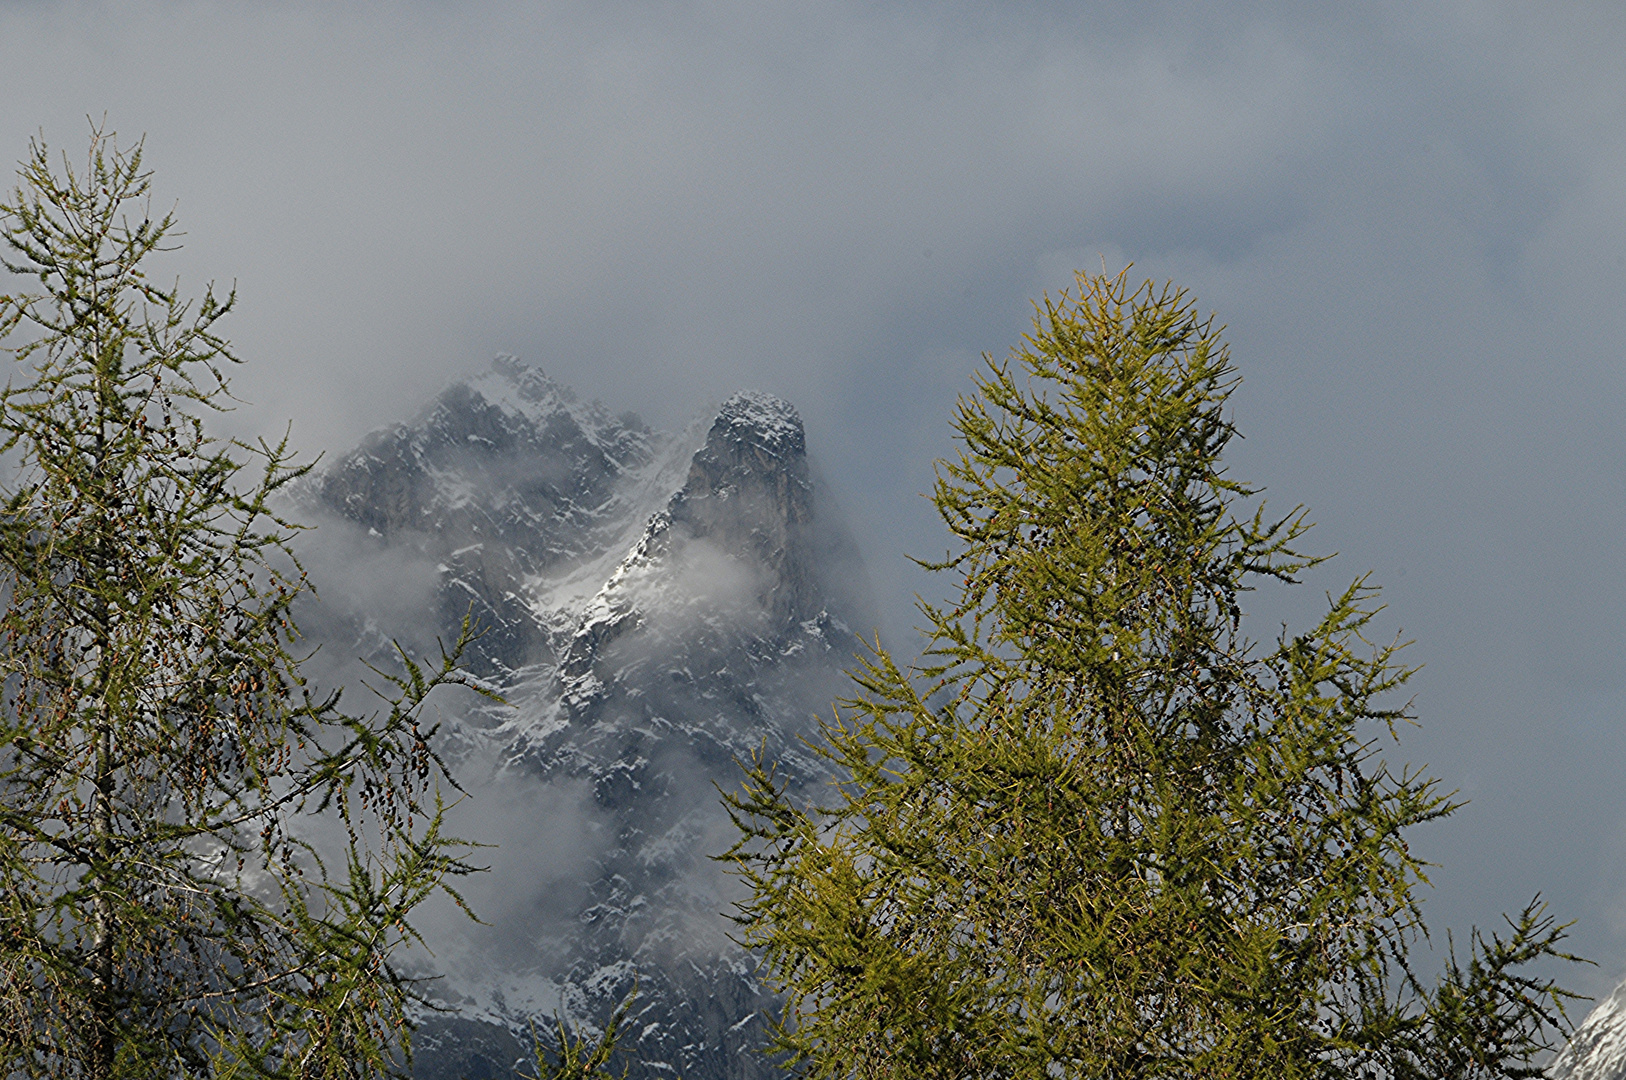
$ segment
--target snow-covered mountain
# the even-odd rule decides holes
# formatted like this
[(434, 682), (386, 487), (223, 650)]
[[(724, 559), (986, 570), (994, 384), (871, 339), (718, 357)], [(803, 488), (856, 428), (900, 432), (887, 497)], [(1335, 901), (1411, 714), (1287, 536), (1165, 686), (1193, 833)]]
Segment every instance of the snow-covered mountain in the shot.
[(1598, 1005), (1577, 1028), (1568, 1044), (1547, 1068), (1546, 1075), (1554, 1080), (1626, 1080), (1626, 983), (1622, 985)]
[(390, 640), (451, 640), (468, 610), (485, 630), (467, 663), (499, 686), (508, 704), (466, 707), (446, 724), (462, 781), (475, 792), (472, 840), (500, 838), (485, 896), (489, 928), (448, 919), (430, 967), (441, 977), (434, 994), (456, 1012), (426, 1017), (416, 1045), (421, 1080), (508, 1078), (530, 1044), (532, 1024), (550, 1038), (556, 1013), (591, 1033), (637, 988), (628, 1039), (634, 1076), (757, 1077), (774, 1071), (758, 1053), (768, 999), (745, 956), (725, 936), (732, 883), (708, 858), (732, 840), (715, 786), (738, 783), (737, 760), (764, 746), (794, 780), (811, 780), (818, 769), (796, 737), (847, 688), (844, 672), (863, 647), (849, 626), (869, 626), (862, 566), (809, 472), (802, 422), (791, 405), (765, 394), (739, 393), (684, 434), (655, 433), (630, 414), (614, 416), (512, 358), (499, 358), (485, 374), (450, 386), (416, 421), (374, 433), (307, 490), (306, 511), (326, 523), (329, 557), (316, 556), (327, 600), (303, 620), (340, 653), (380, 656)]

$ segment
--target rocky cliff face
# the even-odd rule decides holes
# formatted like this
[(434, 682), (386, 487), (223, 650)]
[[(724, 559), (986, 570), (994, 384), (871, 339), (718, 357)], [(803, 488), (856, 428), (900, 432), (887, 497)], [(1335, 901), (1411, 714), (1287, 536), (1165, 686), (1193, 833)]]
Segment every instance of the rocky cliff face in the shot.
[[(828, 513), (809, 473), (803, 428), (793, 407), (765, 394), (738, 394), (685, 435), (665, 435), (575, 397), (534, 369), (500, 358), (489, 373), (449, 388), (417, 421), (375, 434), (326, 473), (310, 494), (311, 507), (361, 535), (374, 553), (406, 553), (434, 572), (422, 618), (450, 638), (469, 609), (487, 629), (470, 663), (501, 686), (508, 705), (471, 708), (447, 724), (463, 781), (489, 802), (487, 828), (521, 839), (491, 853), (499, 917), (487, 931), (462, 925), (427, 964), (443, 977), (435, 993), (457, 1012), (424, 1020), (416, 1073), (422, 1079), (509, 1077), (530, 1043), (530, 1023), (550, 1038), (556, 1013), (590, 1033), (637, 987), (628, 1045), (634, 1076), (757, 1077), (773, 1071), (758, 1053), (768, 999), (745, 956), (725, 937), (731, 883), (708, 858), (731, 840), (714, 785), (737, 783), (737, 760), (764, 746), (798, 782), (819, 771), (796, 738), (845, 686), (844, 670), (862, 647), (849, 628), (857, 596), (852, 545)], [(349, 616), (313, 612), (322, 634), (364, 653), (402, 634), (353, 608)], [(533, 843), (541, 835), (568, 837), (568, 842)]]

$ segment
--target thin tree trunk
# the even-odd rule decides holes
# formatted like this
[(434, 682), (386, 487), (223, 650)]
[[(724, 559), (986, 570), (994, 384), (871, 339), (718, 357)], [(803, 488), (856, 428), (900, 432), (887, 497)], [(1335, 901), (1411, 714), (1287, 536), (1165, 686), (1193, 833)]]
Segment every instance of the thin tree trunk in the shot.
[[(115, 664), (113, 631), (106, 590), (112, 572), (105, 532), (98, 544), (93, 565), (92, 600), (99, 699), (96, 714), (96, 761), (92, 826), (96, 864), (90, 869), (94, 887), (94, 937), (91, 960), (95, 998), (91, 1080), (112, 1080), (117, 1020), (114, 908), (108, 878), (115, 852), (113, 801), (115, 782), (113, 705), (108, 701)], [(107, 458), (107, 386), (98, 384), (96, 405), (98, 415), (95, 462), (92, 471), (103, 498), (116, 493), (117, 485), (110, 482)], [(113, 499), (108, 499), (107, 511), (114, 508)]]
[(91, 1074), (94, 1080), (112, 1080), (115, 1017), (113, 927), (112, 903), (104, 875), (113, 857), (112, 813), (113, 765), (112, 727), (104, 694), (100, 707), (93, 819), (97, 865), (92, 868), (92, 877), (96, 884), (94, 938), (91, 957), (95, 995)]

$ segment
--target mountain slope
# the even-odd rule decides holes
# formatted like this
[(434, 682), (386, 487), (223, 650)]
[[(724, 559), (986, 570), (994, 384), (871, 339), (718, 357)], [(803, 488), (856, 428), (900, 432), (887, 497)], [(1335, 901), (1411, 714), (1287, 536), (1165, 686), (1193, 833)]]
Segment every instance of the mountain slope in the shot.
[(1554, 1080), (1626, 1080), (1626, 984), (1622, 984), (1593, 1010), (1575, 1031), (1567, 1046), (1547, 1068), (1546, 1075)]

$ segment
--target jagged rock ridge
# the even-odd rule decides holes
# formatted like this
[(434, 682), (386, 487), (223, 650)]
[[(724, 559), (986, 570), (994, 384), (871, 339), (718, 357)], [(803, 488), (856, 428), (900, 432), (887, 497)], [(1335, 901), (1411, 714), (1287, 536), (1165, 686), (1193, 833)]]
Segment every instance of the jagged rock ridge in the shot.
[[(797, 737), (845, 686), (844, 670), (862, 647), (849, 628), (855, 604), (853, 548), (810, 478), (802, 423), (792, 406), (767, 394), (740, 393), (683, 435), (655, 433), (629, 414), (614, 416), (512, 358), (499, 358), (487, 374), (450, 386), (417, 420), (372, 435), (316, 483), (310, 504), (361, 533), (380, 551), (408, 551), (435, 569), (429, 616), (449, 638), (469, 608), (489, 629), (471, 663), (500, 684), (508, 705), (474, 708), (448, 725), (459, 759), (492, 774), (460, 778), (530, 792), (541, 816), (580, 821), (590, 849), (574, 879), (553, 884), (521, 917), (439, 957), (440, 994), (460, 1015), (428, 1019), (418, 1041), (418, 1077), (509, 1077), (528, 1043), (530, 1022), (550, 1033), (555, 1010), (591, 1031), (636, 986), (633, 1075), (746, 1078), (773, 1072), (758, 1053), (767, 998), (745, 956), (725, 937), (728, 882), (707, 858), (729, 839), (714, 785), (737, 783), (737, 760), (764, 746), (795, 782), (818, 772)], [(330, 621), (323, 632), (377, 650), (392, 628), (347, 629)]]

